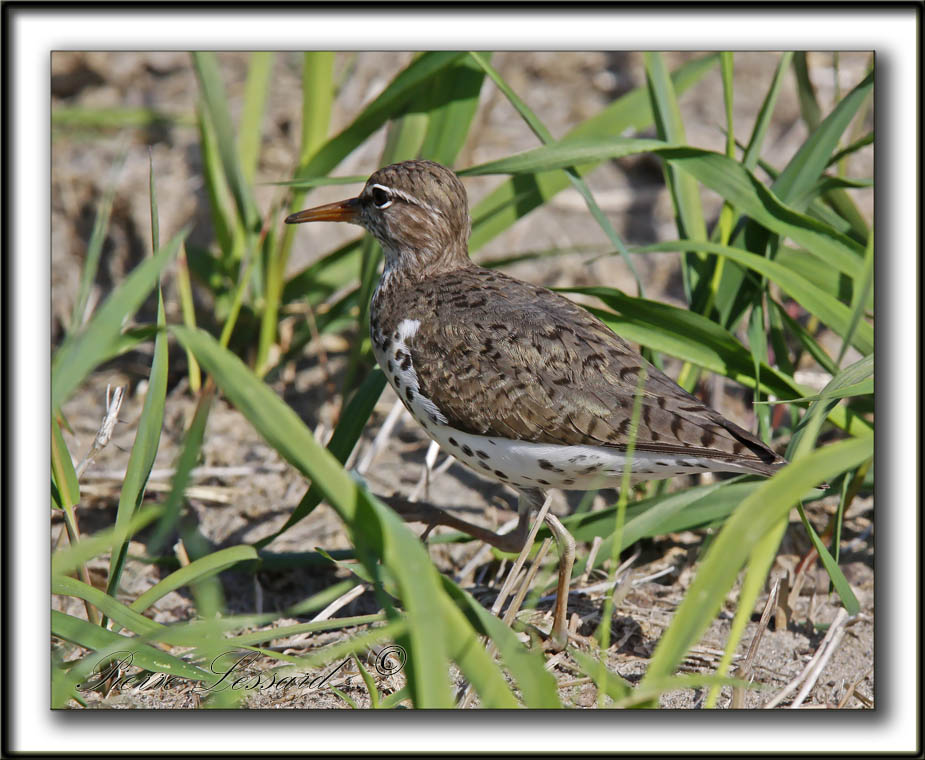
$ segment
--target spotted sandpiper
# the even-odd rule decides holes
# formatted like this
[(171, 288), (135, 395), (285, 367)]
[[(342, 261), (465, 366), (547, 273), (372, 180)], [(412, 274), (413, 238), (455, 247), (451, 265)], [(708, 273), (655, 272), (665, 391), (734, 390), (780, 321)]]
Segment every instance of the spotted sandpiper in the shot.
[[(370, 325), (373, 351), (379, 365), (408, 410), (442, 448), (480, 474), (512, 486), (519, 494), (519, 526), (504, 536), (480, 529), (476, 535), (507, 551), (520, 551), (527, 538), (530, 513), (543, 503), (546, 488), (585, 490), (620, 485), (627, 462), (627, 446), (635, 436), (635, 450), (628, 465), (634, 482), (716, 470), (769, 476), (787, 462), (751, 433), (723, 417), (676, 384), (586, 310), (555, 292), (473, 264), (467, 251), (470, 225), (466, 190), (453, 171), (433, 161), (418, 160), (389, 165), (373, 173), (357, 197), (292, 214), (285, 222), (338, 221), (361, 225), (379, 241), (385, 253), (385, 268), (371, 302)], [(560, 566), (552, 636), (556, 646), (565, 646), (567, 597), (574, 557), (574, 540), (554, 514), (544, 517), (559, 546)], [(640, 397), (637, 429), (632, 431), (634, 397)]]

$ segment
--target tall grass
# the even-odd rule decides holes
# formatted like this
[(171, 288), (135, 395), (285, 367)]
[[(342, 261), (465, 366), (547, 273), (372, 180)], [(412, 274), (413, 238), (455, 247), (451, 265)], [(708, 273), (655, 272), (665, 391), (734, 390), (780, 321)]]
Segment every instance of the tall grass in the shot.
[[(69, 334), (55, 350), (52, 365), (52, 506), (65, 512), (69, 544), (53, 552), (53, 593), (83, 600), (88, 618), (54, 612), (52, 635), (83, 648), (78, 658), (52, 664), (52, 705), (60, 708), (83, 700), (79, 689), (100, 662), (130, 651), (138, 667), (208, 683), (207, 663), (232, 646), (276, 659), (280, 675), (314, 668), (388, 637), (407, 651), (407, 688), (384, 700), (371, 688), (371, 701), (379, 706), (451, 707), (456, 703), (446, 673), (454, 663), (486, 707), (555, 707), (562, 703), (542, 658), (452, 581), (440, 576), (413, 532), (343, 467), (385, 385), (372, 360), (364, 322), (382, 251), (363, 237), (324, 254), (300, 272), (286, 274), (293, 233), (280, 222), (337, 169), (348, 155), (383, 127), (389, 131), (382, 163), (420, 156), (452, 165), (479, 122), (482, 90), (497, 87), (537, 137), (537, 148), (477, 166), (456, 167), (461, 176), (499, 175), (498, 185), (472, 209), (474, 252), (570, 185), (578, 190), (617, 254), (628, 260), (640, 252), (680, 256), (688, 308), (680, 309), (632, 295), (604, 285), (576, 290), (599, 300), (590, 310), (627, 339), (685, 362), (680, 381), (691, 389), (702, 372), (716, 373), (755, 391), (757, 400), (789, 401), (789, 414), (770, 416), (770, 405), (758, 405), (762, 436), (789, 439), (790, 466), (763, 483), (734, 480), (646, 498), (564, 521), (579, 541), (603, 538), (598, 564), (644, 537), (708, 524), (722, 526), (636, 689), (602, 666), (600, 656), (575, 653), (576, 660), (614, 705), (657, 705), (659, 694), (672, 689), (728, 683), (726, 668), (759, 595), (791, 510), (825, 480), (840, 500), (839, 514), (871, 477), (864, 478), (873, 455), (872, 232), (852, 202), (850, 192), (871, 182), (843, 176), (843, 159), (869, 144), (868, 136), (852, 132), (873, 96), (871, 73), (825, 114), (815, 101), (802, 57), (782, 54), (750, 136), (733, 134), (735, 60), (730, 52), (699, 57), (670, 72), (660, 54), (645, 55), (646, 82), (555, 140), (523, 98), (500, 76), (487, 53), (435, 52), (415, 55), (340, 133), (327, 136), (336, 86), (332, 53), (308, 53), (303, 56), (301, 141), (298, 164), (267, 208), (257, 205), (254, 184), (273, 55), (252, 54), (242, 119), (234, 125), (221, 68), (213, 53), (195, 53), (191, 60), (200, 88), (195, 117), (215, 237), (207, 248), (184, 247), (185, 231), (161, 245), (152, 170), (152, 253), (87, 317), (82, 313), (108, 221), (111, 193), (103, 198)], [(217, 391), (310, 483), (299, 506), (279, 532), (255, 544), (229, 547), (197, 558), (127, 605), (117, 600), (128, 543), (144, 526), (156, 526), (147, 548), (155, 558), (168, 537), (182, 527), (183, 495)], [(274, 615), (225, 616), (209, 585), (221, 570), (273, 561), (265, 546), (311, 512), (323, 499), (338, 513), (354, 548), (352, 570), (376, 586), (383, 614), (362, 619), (372, 630), (321, 657), (292, 657), (258, 645), (279, 636), (339, 627), (337, 619), (245, 635), (244, 629), (273, 621)], [(114, 525), (96, 536), (81, 535), (77, 518), (81, 484), (60, 431), (62, 406), (98, 366), (143, 341), (154, 343), (150, 377)], [(677, 222), (677, 239), (637, 249), (626, 246), (598, 206), (584, 178), (608, 159), (651, 153), (662, 163)], [(300, 353), (315, 331), (358, 334), (342, 390), (344, 410), (327, 448), (319, 445), (304, 423), (264, 382), (264, 376)], [(199, 398), (166, 503), (149, 504), (145, 494), (165, 411), (168, 351), (171, 339), (185, 349), (191, 390)], [(723, 78), (726, 151), (718, 154), (687, 144), (678, 97), (716, 69)], [(717, 673), (692, 680), (674, 675), (685, 654), (701, 637), (743, 569), (746, 573), (725, 661)], [(783, 81), (794, 70), (810, 135), (784, 167), (763, 165), (761, 152)], [(193, 589), (201, 620), (161, 626), (141, 614), (166, 593), (181, 587)], [(168, 263), (176, 259), (183, 324), (168, 324), (159, 282)], [(805, 522), (811, 538), (849, 612), (858, 606), (829, 548)], [(280, 313), (306, 302), (318, 318), (297, 326), (286, 350), (277, 350)], [(58, 115), (55, 126), (129, 124), (124, 113), (68, 111)], [(794, 369), (807, 358), (833, 378), (820, 394), (796, 382)], [(152, 292), (159, 294), (156, 323), (124, 328)], [(106, 590), (90, 585), (85, 563), (109, 556)], [(700, 200), (706, 188), (724, 199), (719, 220), (706, 219)], [(210, 296), (211, 315), (194, 313), (189, 276)], [(206, 697), (208, 706), (235, 706), (242, 692), (220, 692)], [(841, 350), (833, 357), (819, 339), (824, 328), (839, 338)], [(321, 594), (300, 605), (301, 614), (329, 603), (332, 594)], [(793, 301), (811, 319), (811, 328), (790, 315)], [(249, 365), (238, 356), (249, 342), (258, 346)], [(848, 347), (865, 358), (843, 367)], [(484, 635), (497, 645), (495, 659), (479, 641)], [(219, 325), (215, 336), (196, 325)], [(744, 326), (749, 346), (735, 337)], [(652, 128), (656, 137), (630, 136)]]

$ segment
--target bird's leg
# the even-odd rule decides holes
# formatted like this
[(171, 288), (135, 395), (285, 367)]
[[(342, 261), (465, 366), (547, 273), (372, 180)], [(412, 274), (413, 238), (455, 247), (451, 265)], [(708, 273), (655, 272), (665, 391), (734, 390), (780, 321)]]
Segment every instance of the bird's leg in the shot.
[(522, 549), (528, 534), (530, 508), (531, 504), (521, 499), (519, 505), (519, 522), (514, 530), (505, 534), (499, 534), (456, 517), (439, 508), (427, 503), (411, 502), (400, 497), (379, 497), (401, 516), (405, 522), (422, 522), (428, 525), (425, 537), (436, 525), (444, 525), (468, 534), (505, 552), (516, 553)]
[[(558, 651), (564, 649), (568, 641), (567, 614), (568, 594), (575, 553), (575, 540), (554, 514), (547, 511), (544, 520), (556, 540), (559, 553), (559, 570), (553, 622), (550, 638), (547, 647)], [(520, 505), (521, 515), (541, 506), (546, 495), (538, 489), (519, 490), (521, 497)]]
[[(523, 549), (529, 534), (529, 519), (532, 511), (542, 506), (546, 495), (539, 489), (518, 489), (519, 496), (518, 505), (519, 521), (515, 529), (509, 533), (499, 534), (460, 519), (430, 504), (408, 501), (399, 497), (380, 497), (407, 522), (424, 522), (429, 526), (444, 525), (464, 532), (505, 552), (516, 553)], [(544, 520), (556, 540), (560, 557), (557, 589), (550, 643), (553, 649), (564, 649), (568, 639), (567, 618), (568, 593), (575, 554), (575, 540), (554, 514), (547, 512)]]
[(556, 539), (560, 555), (559, 566), (559, 571), (551, 640), (553, 647), (561, 651), (566, 645), (568, 640), (567, 621), (567, 610), (568, 596), (575, 553), (575, 540), (558, 519), (549, 511), (544, 519)]

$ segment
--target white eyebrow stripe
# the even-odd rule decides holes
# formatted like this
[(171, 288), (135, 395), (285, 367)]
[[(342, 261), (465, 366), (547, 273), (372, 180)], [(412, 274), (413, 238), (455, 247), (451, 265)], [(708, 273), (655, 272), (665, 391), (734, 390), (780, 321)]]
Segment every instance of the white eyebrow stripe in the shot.
[(402, 190), (395, 188), (391, 188), (377, 183), (372, 186), (374, 188), (379, 188), (389, 193), (394, 196), (414, 205), (427, 209), (436, 214), (442, 214), (439, 210), (430, 204), (426, 203)]

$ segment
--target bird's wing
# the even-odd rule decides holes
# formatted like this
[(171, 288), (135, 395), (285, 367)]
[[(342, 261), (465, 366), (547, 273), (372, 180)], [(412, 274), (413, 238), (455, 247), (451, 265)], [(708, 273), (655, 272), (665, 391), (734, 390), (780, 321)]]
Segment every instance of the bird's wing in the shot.
[(630, 440), (634, 397), (642, 394), (636, 443), (637, 450), (735, 460), (751, 465), (756, 472), (770, 474), (785, 461), (749, 432), (710, 409), (645, 360), (623, 340), (584, 309), (560, 295), (489, 270), (472, 267), (431, 279), (415, 297), (421, 309), (437, 309), (440, 319), (423, 319), (409, 346), (421, 393), (433, 401), (453, 427), (476, 434), (501, 436), (524, 441), (569, 445), (586, 444), (625, 448)]

